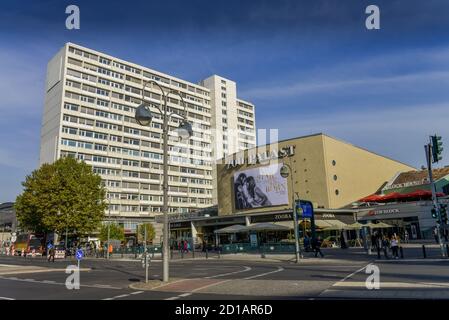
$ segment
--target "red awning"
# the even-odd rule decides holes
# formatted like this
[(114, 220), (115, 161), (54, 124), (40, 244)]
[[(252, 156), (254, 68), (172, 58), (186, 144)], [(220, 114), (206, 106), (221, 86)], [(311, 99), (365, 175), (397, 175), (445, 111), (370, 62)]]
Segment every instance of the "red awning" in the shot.
[[(397, 200), (426, 199), (430, 199), (432, 196), (432, 192), (427, 190), (418, 190), (403, 194), (396, 192), (391, 193), (386, 195), (380, 195), (374, 194), (363, 198), (358, 201), (365, 202), (387, 202)], [(439, 192), (435, 194), (437, 197), (441, 197), (446, 196), (443, 192)]]
[(370, 195), (359, 200), (359, 201), (364, 202), (376, 202), (382, 199), (383, 197), (381, 195), (373, 194), (371, 195)]

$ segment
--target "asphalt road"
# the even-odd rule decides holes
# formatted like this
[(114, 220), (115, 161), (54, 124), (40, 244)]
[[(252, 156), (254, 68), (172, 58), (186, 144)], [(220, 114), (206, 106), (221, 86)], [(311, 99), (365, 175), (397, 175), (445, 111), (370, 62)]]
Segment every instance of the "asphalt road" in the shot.
[[(175, 260), (170, 264), (170, 276), (179, 281), (164, 285), (152, 290), (133, 290), (128, 285), (144, 280), (144, 269), (139, 261), (88, 259), (81, 261), (81, 268), (90, 268), (81, 272), (80, 279), (81, 286), (79, 290), (68, 290), (65, 285), (67, 275), (64, 268), (76, 262), (72, 260), (50, 263), (40, 258), (29, 258), (0, 256), (0, 299), (51, 299), (74, 300), (78, 299), (111, 300), (143, 299), (148, 300), (184, 300), (279, 299), (298, 299), (383, 298), (422, 298), (449, 297), (449, 261), (434, 258), (425, 260), (419, 257), (419, 247), (414, 255), (411, 250), (405, 260), (383, 260), (376, 261), (377, 255), (368, 256), (360, 250), (325, 250), (325, 259), (314, 259), (309, 256), (298, 264), (287, 261), (252, 259), (245, 260), (215, 259)], [(380, 289), (367, 290), (365, 283), (368, 276), (365, 272), (368, 264), (375, 264), (380, 270)], [(161, 279), (162, 265), (160, 261), (153, 261), (150, 270), (150, 279)], [(35, 266), (54, 269), (43, 272), (31, 272), (25, 269)]]

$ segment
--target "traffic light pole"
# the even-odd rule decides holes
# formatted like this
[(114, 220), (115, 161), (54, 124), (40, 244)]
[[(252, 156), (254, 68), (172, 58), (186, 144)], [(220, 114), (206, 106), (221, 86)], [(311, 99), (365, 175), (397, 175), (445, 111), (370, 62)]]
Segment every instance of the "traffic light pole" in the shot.
[(431, 148), (431, 144), (426, 144), (425, 147), (428, 172), (432, 195), (432, 199), (433, 205), (437, 213), (438, 220), (439, 226), (437, 227), (438, 237), (442, 257), (446, 257), (446, 252), (445, 252), (442, 238), (441, 231), (442, 227), (443, 227), (441, 214), (440, 209), (438, 205), (438, 201), (436, 195), (436, 191), (432, 173)]

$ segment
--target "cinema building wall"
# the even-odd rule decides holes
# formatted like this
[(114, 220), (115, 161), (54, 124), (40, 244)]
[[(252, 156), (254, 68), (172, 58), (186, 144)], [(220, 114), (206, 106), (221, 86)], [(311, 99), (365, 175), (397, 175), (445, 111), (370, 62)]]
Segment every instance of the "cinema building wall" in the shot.
[[(229, 156), (217, 165), (218, 205), (205, 216), (201, 211), (171, 219), (171, 236), (175, 239), (191, 237), (197, 242), (210, 241), (214, 236), (214, 230), (237, 224), (250, 226), (256, 223), (264, 222), (293, 227), (292, 218), (292, 194), (297, 199), (312, 201), (316, 215), (317, 226), (327, 227), (341, 223), (349, 224), (355, 222), (357, 210), (351, 209), (351, 204), (367, 195), (375, 193), (394, 176), (401, 172), (414, 170), (413, 167), (377, 154), (324, 134), (320, 133), (281, 141), (275, 144), (260, 146)], [(294, 172), (287, 178), (281, 178), (280, 169), (286, 163)], [(249, 183), (244, 187), (239, 181), (239, 176)], [(249, 194), (239, 189), (252, 190)], [(244, 202), (245, 195), (252, 200)]]

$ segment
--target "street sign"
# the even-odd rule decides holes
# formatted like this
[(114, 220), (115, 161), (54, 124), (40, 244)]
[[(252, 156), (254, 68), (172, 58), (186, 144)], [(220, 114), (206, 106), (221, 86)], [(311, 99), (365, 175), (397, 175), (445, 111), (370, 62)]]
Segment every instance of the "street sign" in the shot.
[(83, 257), (83, 253), (82, 249), (78, 249), (76, 252), (76, 258), (79, 262)]
[(298, 203), (297, 201), (296, 208), (296, 212), (300, 219), (301, 218), (312, 218), (313, 214), (313, 205), (308, 201), (301, 201)]

